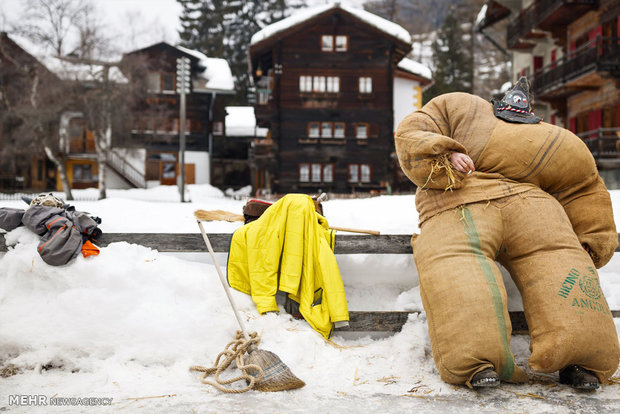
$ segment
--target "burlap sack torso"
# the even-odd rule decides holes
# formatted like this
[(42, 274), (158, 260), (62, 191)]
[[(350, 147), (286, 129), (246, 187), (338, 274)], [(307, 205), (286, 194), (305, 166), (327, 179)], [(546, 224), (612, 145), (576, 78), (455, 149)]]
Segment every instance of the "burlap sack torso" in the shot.
[[(599, 176), (593, 157), (581, 139), (565, 129), (542, 122), (537, 124), (518, 124), (506, 122), (495, 117), (490, 103), (477, 96), (464, 93), (449, 93), (433, 99), (420, 110), (407, 116), (398, 127), (395, 139), (396, 147), (402, 169), (417, 186), (416, 201), (421, 223), (436, 214), (459, 205), (498, 198), (527, 191), (536, 186), (551, 194), (562, 204), (581, 243), (589, 246), (593, 260), (597, 268), (608, 262), (617, 246), (617, 236), (609, 194)], [(455, 171), (455, 182), (450, 191), (444, 191), (448, 186), (445, 168), (434, 172), (432, 168), (438, 157), (454, 152), (467, 153), (475, 163), (476, 171), (468, 176)]]

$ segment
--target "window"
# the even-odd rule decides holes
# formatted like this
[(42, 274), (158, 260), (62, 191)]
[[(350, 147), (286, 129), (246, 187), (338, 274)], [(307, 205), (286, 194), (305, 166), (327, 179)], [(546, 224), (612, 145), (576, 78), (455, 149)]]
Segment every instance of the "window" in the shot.
[(300, 164), (299, 167), (299, 181), (302, 182), (309, 182), (309, 164)]
[(171, 73), (164, 73), (162, 76), (162, 91), (165, 92), (172, 92), (176, 93), (175, 82), (175, 75)]
[(358, 164), (350, 164), (349, 167), (349, 174), (348, 181), (351, 182), (357, 182), (359, 181), (358, 168)]
[(314, 163), (310, 166), (312, 167), (311, 172), (311, 181), (314, 182), (321, 182), (321, 174), (322, 168), (321, 164), (315, 163)]
[(366, 183), (370, 182), (371, 180), (370, 181), (371, 174), (370, 165), (366, 164), (361, 164), (360, 166), (360, 170), (361, 182)]
[(340, 77), (334, 76), (310, 76), (304, 75), (300, 76), (299, 83), (299, 88), (300, 92), (316, 92), (323, 93), (327, 92), (331, 93), (335, 93), (339, 92)]
[(334, 123), (334, 135), (333, 133), (334, 138), (344, 138), (345, 136), (345, 124), (340, 122), (336, 122), (338, 123)]
[(334, 48), (333, 41), (334, 39), (332, 35), (322, 35), (321, 38), (321, 50), (327, 52), (332, 52)]
[(356, 124), (356, 138), (360, 139), (364, 139), (368, 138), (368, 124)]
[(352, 183), (360, 182), (367, 183), (371, 182), (371, 166), (368, 164), (349, 164), (349, 174), (348, 181)]
[(147, 87), (149, 92), (160, 92), (161, 88), (160, 87), (160, 74), (156, 72), (149, 72), (147, 76)]
[(321, 137), (326, 138), (331, 138), (332, 136), (332, 123), (330, 122), (325, 122), (321, 123)]
[(335, 93), (339, 92), (339, 77), (335, 77), (331, 76), (333, 77), (327, 77), (327, 92)]
[(336, 52), (342, 52), (347, 51), (348, 47), (348, 37), (343, 35), (338, 35), (340, 36), (336, 36), (336, 41), (335, 48)]
[(360, 77), (359, 80), (359, 92), (362, 93), (371, 93), (372, 91), (372, 78), (368, 77)]
[(323, 165), (323, 181), (326, 182), (333, 182), (333, 164), (327, 164)]
[(332, 36), (334, 35), (321, 35), (321, 50), (325, 52), (333, 52), (334, 50), (337, 52), (342, 52), (347, 51), (348, 47), (348, 37), (344, 35)]
[(333, 182), (333, 172), (334, 168), (333, 164), (310, 163), (303, 163), (299, 165), (299, 181), (308, 183), (309, 182), (315, 183), (326, 182)]
[(314, 76), (313, 79), (313, 91), (316, 92), (325, 92), (326, 88), (325, 81), (325, 76)]
[(89, 164), (73, 164), (73, 181), (92, 181), (91, 165)]
[(310, 76), (300, 76), (300, 82), (299, 89), (300, 87), (300, 92), (311, 92), (312, 90), (312, 77)]
[(320, 135), (320, 123), (318, 122), (312, 122), (308, 124), (308, 137), (311, 138), (318, 138)]
[(221, 121), (215, 121), (213, 124), (213, 134), (216, 135), (223, 135), (223, 122)]

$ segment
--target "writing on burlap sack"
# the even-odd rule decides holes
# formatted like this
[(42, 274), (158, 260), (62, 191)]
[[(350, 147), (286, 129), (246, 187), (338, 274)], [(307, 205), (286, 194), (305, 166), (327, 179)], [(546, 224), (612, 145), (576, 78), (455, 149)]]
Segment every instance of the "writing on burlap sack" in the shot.
[(587, 267), (587, 273), (581, 274), (577, 269), (572, 268), (562, 283), (557, 293), (558, 296), (570, 301), (571, 307), (579, 314), (583, 314), (584, 311), (594, 311), (611, 316), (611, 312), (602, 291), (596, 271), (591, 267)]

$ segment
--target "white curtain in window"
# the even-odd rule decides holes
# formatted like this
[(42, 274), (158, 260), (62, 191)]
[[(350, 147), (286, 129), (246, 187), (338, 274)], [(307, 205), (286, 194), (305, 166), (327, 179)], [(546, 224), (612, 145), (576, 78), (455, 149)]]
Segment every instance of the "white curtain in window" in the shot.
[(300, 164), (299, 169), (299, 181), (302, 182), (308, 182), (309, 180), (309, 165), (307, 164)]
[(333, 165), (331, 164), (325, 164), (323, 167), (323, 181), (326, 182), (333, 182)]
[(349, 167), (349, 182), (357, 182), (359, 181), (358, 176), (358, 164), (350, 164)]
[(322, 128), (321, 129), (321, 136), (324, 138), (331, 138), (332, 136), (332, 124), (328, 122), (325, 122), (321, 124)]
[(310, 123), (309, 127), (309, 131), (308, 136), (311, 138), (317, 138), (320, 136), (319, 129), (319, 123), (317, 122), (313, 123)]
[(312, 174), (311, 178), (312, 182), (321, 182), (321, 164), (312, 164)]
[(361, 164), (360, 167), (361, 182), (367, 183), (371, 181), (371, 170), (369, 165), (367, 164)]

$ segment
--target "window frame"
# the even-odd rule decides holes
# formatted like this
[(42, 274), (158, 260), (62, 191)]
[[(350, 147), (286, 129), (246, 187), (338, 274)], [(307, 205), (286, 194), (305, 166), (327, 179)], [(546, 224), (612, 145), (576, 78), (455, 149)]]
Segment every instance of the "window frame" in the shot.
[[(333, 129), (333, 138), (338, 139), (344, 139), (346, 136), (346, 123), (344, 122), (334, 122)], [(338, 126), (341, 125), (342, 127), (342, 135), (340, 136), (336, 135), (337, 126)]]
[[(321, 51), (324, 52), (334, 52), (335, 48), (335, 36), (331, 35), (327, 35), (325, 34), (320, 36), (320, 43)], [(328, 47), (325, 41), (329, 39), (329, 45)]]
[[(329, 139), (334, 138), (334, 127), (333, 122), (321, 122), (320, 125), (320, 134), (321, 138), (325, 138)], [(325, 127), (329, 125), (329, 135), (324, 135)]]
[[(346, 52), (348, 51), (349, 41), (349, 36), (347, 35), (338, 35), (334, 36), (334, 46), (333, 48), (335, 52)], [(338, 39), (344, 39), (344, 48), (339, 48), (338, 41)]]
[(370, 94), (373, 92), (372, 83), (372, 77), (368, 76), (361, 76), (359, 77), (358, 78), (358, 92), (361, 94)]
[(340, 91), (340, 77), (338, 76), (326, 76), (326, 92), (329, 93), (339, 93)]
[(298, 166), (298, 181), (304, 183), (309, 183), (311, 178), (310, 174), (311, 170), (310, 163), (300, 163)]
[[(317, 121), (312, 121), (307, 123), (307, 137), (310, 138), (314, 139), (316, 138), (320, 138), (321, 134), (321, 123)], [(317, 132), (314, 136), (312, 133), (313, 126), (316, 126), (316, 130)]]
[[(369, 138), (369, 134), (370, 128), (368, 123), (356, 123), (355, 126), (355, 138), (357, 139), (361, 139), (365, 140)], [(360, 136), (359, 133), (359, 128), (361, 127), (365, 127), (365, 136)]]

